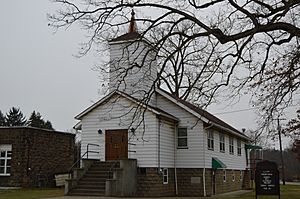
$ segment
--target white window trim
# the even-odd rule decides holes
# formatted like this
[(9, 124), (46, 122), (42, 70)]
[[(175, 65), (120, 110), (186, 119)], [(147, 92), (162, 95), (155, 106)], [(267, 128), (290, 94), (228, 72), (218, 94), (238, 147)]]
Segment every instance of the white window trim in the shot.
[(237, 140), (237, 155), (240, 156), (242, 155), (242, 146), (241, 148), (242, 145), (241, 140)]
[[(163, 168), (163, 184), (168, 184), (168, 168)], [(166, 180), (165, 182), (165, 178), (166, 176)], [(166, 175), (165, 173), (166, 170)]]
[(207, 142), (208, 142), (207, 146), (208, 150), (214, 150), (214, 132), (212, 131), (208, 131), (207, 138)]
[[(219, 144), (220, 152), (225, 153), (225, 134), (221, 133), (219, 133), (219, 139), (220, 143)], [(221, 144), (223, 146), (223, 150), (221, 150)], [(221, 140), (221, 137), (223, 137), (223, 140)]]
[(229, 154), (234, 155), (234, 139), (231, 137), (229, 137)]
[(7, 157), (8, 152), (10, 151), (12, 154), (12, 146), (10, 145), (0, 145), (0, 152), (4, 151), (5, 153), (5, 157), (0, 157), (1, 160), (4, 160), (4, 173), (0, 173), (0, 176), (10, 176), (11, 174), (12, 173), (7, 173), (7, 168), (10, 167), (11, 169), (11, 165), (8, 166), (7, 163), (8, 160), (11, 160), (11, 157)]
[[(187, 149), (188, 147), (188, 131), (187, 127), (178, 127), (177, 130), (177, 136), (176, 134), (177, 137), (177, 149)], [(178, 135), (179, 131), (179, 129), (186, 129), (186, 136), (180, 136)], [(179, 146), (179, 142), (178, 141), (180, 139), (186, 139), (186, 146)]]

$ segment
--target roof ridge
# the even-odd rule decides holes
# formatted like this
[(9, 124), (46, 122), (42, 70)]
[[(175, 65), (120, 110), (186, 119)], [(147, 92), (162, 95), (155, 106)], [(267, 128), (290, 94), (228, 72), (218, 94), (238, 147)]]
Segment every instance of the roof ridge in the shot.
[(217, 117), (211, 113), (204, 109), (194, 105), (194, 104), (188, 101), (181, 99), (178, 97), (168, 92), (163, 89), (159, 88), (156, 88), (171, 97), (178, 101), (185, 106), (199, 114), (210, 121), (215, 123), (226, 128), (235, 132), (243, 136), (247, 136), (237, 129), (221, 119)]

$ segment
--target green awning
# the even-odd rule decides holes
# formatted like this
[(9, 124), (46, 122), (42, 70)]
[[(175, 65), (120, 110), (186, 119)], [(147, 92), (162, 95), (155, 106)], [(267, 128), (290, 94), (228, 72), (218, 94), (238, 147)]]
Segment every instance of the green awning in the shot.
[(222, 161), (215, 157), (212, 157), (212, 169), (217, 169), (226, 168), (226, 166)]
[(255, 145), (245, 144), (245, 149), (262, 149), (262, 147), (260, 146)]

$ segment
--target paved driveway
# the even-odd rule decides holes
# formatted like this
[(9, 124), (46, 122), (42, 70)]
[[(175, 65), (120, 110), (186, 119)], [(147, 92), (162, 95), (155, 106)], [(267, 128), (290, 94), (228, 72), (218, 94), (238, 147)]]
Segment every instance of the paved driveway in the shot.
[[(57, 197), (43, 198), (44, 199), (155, 199), (162, 198), (160, 197), (156, 197), (152, 198), (148, 197), (141, 198), (135, 197), (125, 198), (127, 197), (102, 197), (86, 196), (65, 196), (61, 197)], [(162, 197), (164, 199), (193, 199), (198, 198), (196, 199), (204, 198), (206, 197)]]

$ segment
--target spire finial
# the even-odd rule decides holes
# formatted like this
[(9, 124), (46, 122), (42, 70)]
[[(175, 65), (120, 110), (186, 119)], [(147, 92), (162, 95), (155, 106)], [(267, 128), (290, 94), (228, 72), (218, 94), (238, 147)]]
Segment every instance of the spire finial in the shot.
[(134, 9), (132, 9), (131, 16), (130, 24), (129, 25), (129, 29), (128, 33), (138, 32), (137, 31), (137, 30), (135, 18), (135, 14)]

